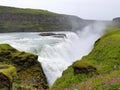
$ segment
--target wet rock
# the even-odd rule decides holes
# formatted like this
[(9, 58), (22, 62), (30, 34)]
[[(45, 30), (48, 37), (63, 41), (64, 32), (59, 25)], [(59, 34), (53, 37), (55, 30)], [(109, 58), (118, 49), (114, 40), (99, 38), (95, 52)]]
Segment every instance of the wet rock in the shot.
[(41, 33), (38, 35), (43, 36), (52, 36), (58, 38), (66, 38), (67, 37), (66, 34), (61, 34), (63, 33), (58, 34), (54, 33), (50, 33), (46, 32), (47, 33)]

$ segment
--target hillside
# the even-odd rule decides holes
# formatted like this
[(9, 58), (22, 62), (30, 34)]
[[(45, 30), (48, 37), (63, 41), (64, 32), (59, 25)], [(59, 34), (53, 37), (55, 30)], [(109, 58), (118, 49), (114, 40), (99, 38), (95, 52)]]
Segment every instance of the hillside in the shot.
[(116, 90), (120, 89), (120, 42), (120, 28), (112, 28), (107, 30), (106, 34), (96, 41), (96, 42), (93, 49), (88, 55), (83, 57), (82, 59), (75, 62), (70, 66), (63, 72), (62, 77), (61, 77), (57, 80), (56, 81), (53, 86), (52, 86), (50, 90), (86, 90)]
[(113, 19), (113, 27), (114, 27), (117, 28), (115, 27), (120, 28), (120, 17), (117, 17)]
[(0, 6), (0, 32), (29, 32), (33, 31), (31, 32), (38, 31), (36, 32), (43, 31), (52, 31), (57, 30), (55, 31), (64, 30), (77, 30), (83, 28), (83, 27), (91, 22), (94, 22), (91, 20), (84, 20), (76, 16), (67, 15), (59, 14), (47, 11), (48, 10), (44, 10), (28, 9), (23, 9), (11, 7), (8, 7)]
[(42, 69), (42, 67), (40, 63), (40, 62), (37, 61), (38, 56), (36, 55), (31, 54), (29, 53), (21, 52), (15, 49), (9, 45), (7, 44), (0, 44), (0, 90), (35, 90), (37, 88), (44, 88), (44, 89), (48, 88), (48, 86), (47, 82), (46, 77)]

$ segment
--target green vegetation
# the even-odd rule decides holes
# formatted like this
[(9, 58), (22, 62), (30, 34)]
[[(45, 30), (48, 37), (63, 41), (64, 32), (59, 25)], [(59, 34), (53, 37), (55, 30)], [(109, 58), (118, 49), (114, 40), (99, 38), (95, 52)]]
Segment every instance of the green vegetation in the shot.
[(101, 38), (97, 40), (92, 51), (86, 56), (85, 56), (80, 60), (77, 61), (72, 64), (74, 65), (69, 66), (68, 69), (63, 72), (62, 77), (58, 78), (57, 80), (51, 88), (50, 90), (66, 90), (64, 89), (72, 90), (75, 88), (77, 88), (79, 90), (116, 90), (120, 89), (120, 28), (112, 28), (108, 30), (107, 30), (105, 35), (101, 37)]
[[(9, 88), (9, 83), (8, 81), (12, 81), (14, 89), (15, 90), (33, 90), (37, 88), (46, 88), (44, 89), (48, 88), (48, 84), (47, 83), (46, 78), (42, 69), (41, 65), (37, 60), (38, 56), (36, 55), (31, 54), (29, 53), (21, 52), (11, 47), (10, 45), (6, 44), (0, 44), (0, 75), (1, 77), (5, 77), (6, 78), (2, 81), (6, 81), (7, 82), (2, 83), (1, 81), (0, 86), (1, 84), (3, 89), (4, 88), (3, 85), (6, 86), (7, 83)], [(2, 90), (6, 90), (8, 89), (4, 89)], [(17, 76), (16, 77), (16, 78), (13, 77)], [(7, 80), (5, 79), (8, 78)], [(1, 90), (1, 86), (0, 88)]]
[(13, 79), (16, 75), (16, 68), (10, 65), (0, 65), (0, 73), (2, 73), (7, 76), (10, 81), (14, 80)]
[(7, 8), (9, 7), (0, 6), (0, 13), (7, 12), (15, 14), (17, 13), (18, 14), (22, 13), (23, 14), (36, 14), (40, 15), (38, 14), (43, 15), (48, 15), (46, 16), (51, 15), (59, 15), (61, 14), (54, 13), (46, 10), (42, 10), (32, 9), (23, 9), (11, 7)]
[(47, 11), (47, 10), (28, 9), (16, 8), (12, 7), (8, 7), (0, 6), (0, 33), (3, 32), (36, 32), (45, 31), (43, 32), (48, 31), (53, 31), (70, 30), (68, 31), (73, 30), (77, 30), (84, 27), (86, 25), (93, 21), (86, 20), (86, 21), (78, 17), (69, 15), (59, 14)]
[(14, 86), (14, 81), (17, 75), (16, 72), (16, 68), (15, 67), (11, 65), (3, 64), (1, 65), (0, 63), (0, 90), (8, 90), (12, 89), (12, 86)]

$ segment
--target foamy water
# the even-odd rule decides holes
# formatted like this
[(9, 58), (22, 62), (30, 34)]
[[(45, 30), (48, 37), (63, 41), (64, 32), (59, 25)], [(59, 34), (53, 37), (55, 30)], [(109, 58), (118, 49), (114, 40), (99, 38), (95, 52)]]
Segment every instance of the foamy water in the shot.
[(55, 37), (51, 36), (40, 36), (38, 32), (34, 33), (1, 33), (0, 36), (0, 43), (7, 43), (19, 50), (22, 51), (24, 51), (36, 54), (39, 56), (38, 59), (42, 64), (43, 69), (45, 74), (47, 78), (48, 84), (51, 86), (57, 78), (61, 76), (63, 71), (64, 70), (75, 61), (79, 59), (83, 56), (86, 55), (92, 50), (94, 42), (100, 37), (103, 33), (104, 26), (101, 24), (94, 24), (86, 27), (82, 30), (78, 30), (76, 33), (72, 32), (53, 32), (56, 33), (61, 33), (66, 35), (66, 37), (62, 38)]

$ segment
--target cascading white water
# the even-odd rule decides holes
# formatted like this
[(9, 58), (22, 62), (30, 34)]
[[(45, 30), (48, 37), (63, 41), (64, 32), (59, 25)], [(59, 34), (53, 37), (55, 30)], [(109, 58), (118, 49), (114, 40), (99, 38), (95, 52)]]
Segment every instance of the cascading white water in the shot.
[(66, 34), (66, 37), (63, 38), (50, 36), (43, 36), (37, 35), (40, 33), (1, 33), (0, 36), (0, 43), (7, 43), (19, 50), (33, 53), (38, 55), (39, 57), (38, 59), (42, 64), (43, 69), (48, 81), (49, 85), (51, 86), (58, 77), (60, 77), (63, 71), (64, 70), (75, 61), (79, 59), (83, 56), (89, 53), (91, 50), (95, 41), (103, 34), (104, 25), (100, 23), (97, 23), (90, 25), (86, 27), (82, 30), (78, 30), (76, 33), (72, 32), (53, 32), (55, 33), (59, 33)]

